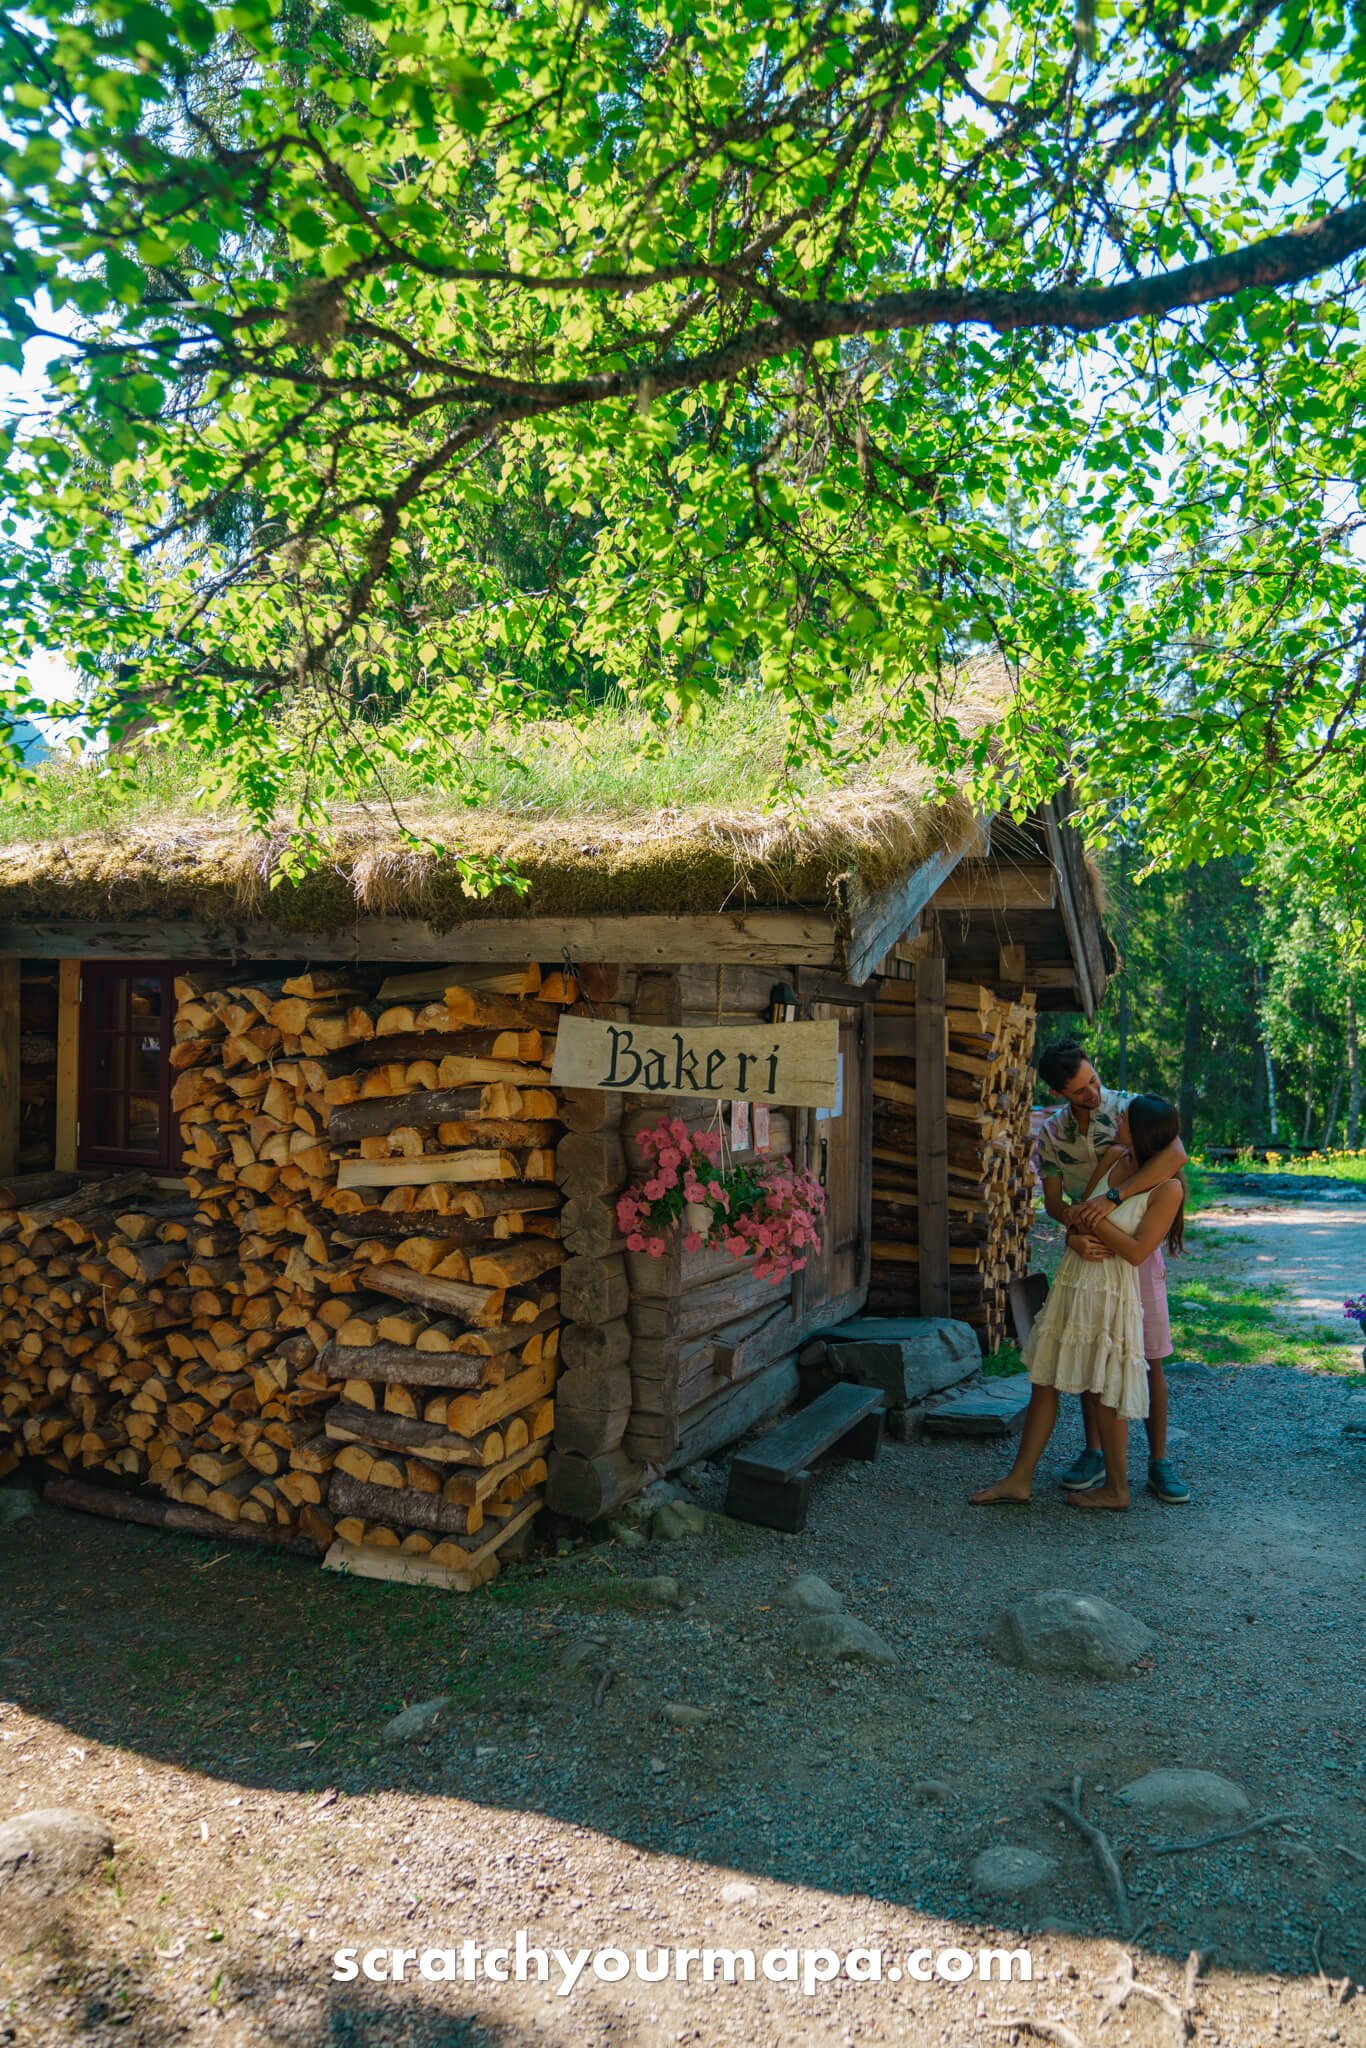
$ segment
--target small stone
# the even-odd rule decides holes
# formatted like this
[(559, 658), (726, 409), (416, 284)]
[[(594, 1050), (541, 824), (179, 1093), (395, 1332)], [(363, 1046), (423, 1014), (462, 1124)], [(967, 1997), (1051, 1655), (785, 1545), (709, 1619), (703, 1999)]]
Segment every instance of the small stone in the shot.
[(655, 1541), (676, 1541), (690, 1533), (687, 1525), (673, 1506), (669, 1503), (655, 1511), (650, 1521), (650, 1538)]
[(29, 1518), (35, 1514), (39, 1505), (39, 1495), (26, 1486), (0, 1487), (0, 1527), (11, 1526)]
[(1251, 1815), (1251, 1803), (1242, 1786), (1219, 1775), (1199, 1769), (1171, 1768), (1152, 1772), (1122, 1787), (1115, 1796), (1123, 1803), (1144, 1814), (1186, 1826), (1213, 1828), (1238, 1825)]
[(722, 1887), (720, 1895), (722, 1903), (729, 1905), (741, 1905), (755, 1902), (758, 1897), (757, 1887), (753, 1884), (741, 1881), (731, 1881)]
[(797, 1649), (805, 1656), (815, 1661), (853, 1660), (880, 1665), (894, 1665), (898, 1661), (896, 1653), (888, 1643), (871, 1628), (847, 1615), (826, 1613), (813, 1616), (800, 1627), (796, 1636)]
[(0, 1824), (0, 1903), (37, 1904), (68, 1891), (114, 1853), (114, 1836), (108, 1825), (97, 1816), (79, 1809), (57, 1808), (28, 1811)]
[(681, 1609), (693, 1604), (693, 1595), (681, 1585), (677, 1578), (667, 1575), (655, 1575), (628, 1581), (634, 1588), (638, 1597), (647, 1602), (676, 1609)]
[(387, 1722), (380, 1732), (382, 1741), (393, 1744), (427, 1739), (447, 1725), (450, 1696), (442, 1696), (423, 1702), (417, 1703), (404, 1710)]
[(651, 1757), (649, 1761), (649, 1769), (653, 1774), (660, 1775), (667, 1772), (668, 1766), (665, 1760), (657, 1757)]
[(608, 1523), (609, 1533), (614, 1541), (627, 1548), (640, 1548), (645, 1546), (647, 1538), (640, 1530), (623, 1521), (614, 1520)]
[(559, 1657), (559, 1663), (562, 1670), (573, 1671), (598, 1661), (607, 1645), (605, 1638), (591, 1637), (573, 1638), (564, 1646)]
[(1343, 1428), (1346, 1435), (1353, 1437), (1366, 1437), (1366, 1395), (1351, 1395), (1344, 1404), (1344, 1413)]
[(1057, 1589), (1032, 1594), (998, 1616), (988, 1640), (1004, 1663), (1032, 1672), (1120, 1679), (1157, 1642), (1153, 1632), (1135, 1617), (1099, 1597)]
[(995, 1897), (1016, 1898), (1036, 1890), (1053, 1876), (1056, 1867), (1052, 1860), (1027, 1847), (1000, 1844), (985, 1851), (976, 1858), (971, 1867), (972, 1882), (978, 1891)]
[(934, 1778), (925, 1778), (913, 1781), (909, 1788), (909, 1797), (918, 1804), (945, 1804), (953, 1798), (953, 1788), (946, 1780)]
[(782, 1589), (777, 1596), (777, 1605), (809, 1613), (834, 1613), (843, 1609), (843, 1597), (822, 1578), (813, 1574), (803, 1574)]
[(664, 1702), (661, 1711), (663, 1719), (677, 1727), (689, 1729), (702, 1725), (713, 1718), (713, 1709), (707, 1706), (678, 1702)]

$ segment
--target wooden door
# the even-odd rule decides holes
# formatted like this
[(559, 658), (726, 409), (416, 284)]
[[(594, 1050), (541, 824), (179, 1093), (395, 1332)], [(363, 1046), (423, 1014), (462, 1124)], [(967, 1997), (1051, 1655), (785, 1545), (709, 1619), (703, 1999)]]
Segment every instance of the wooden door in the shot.
[(871, 1053), (868, 1005), (825, 1002), (811, 1005), (812, 1018), (838, 1020), (841, 1083), (836, 1107), (831, 1113), (810, 1110), (799, 1113), (800, 1158), (825, 1187), (826, 1205), (820, 1250), (811, 1257), (803, 1274), (799, 1311), (804, 1318), (816, 1315), (824, 1304), (841, 1301), (867, 1285), (870, 1261), (869, 1220), (871, 1196)]

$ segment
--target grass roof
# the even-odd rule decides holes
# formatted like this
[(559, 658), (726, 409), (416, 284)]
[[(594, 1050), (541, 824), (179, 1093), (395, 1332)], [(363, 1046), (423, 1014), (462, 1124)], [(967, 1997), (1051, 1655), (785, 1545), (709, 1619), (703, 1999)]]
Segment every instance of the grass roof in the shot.
[[(9, 808), (0, 827), (0, 919), (101, 921), (142, 915), (222, 923), (256, 917), (288, 932), (339, 932), (359, 915), (414, 918), (439, 928), (481, 917), (697, 914), (762, 906), (837, 906), (841, 884), (855, 878), (874, 890), (971, 835), (976, 810), (960, 791), (902, 749), (841, 779), (808, 770), (776, 805), (764, 799), (783, 763), (770, 711), (754, 699), (720, 708), (699, 726), (661, 729), (629, 714), (603, 715), (587, 727), (541, 726), (518, 736), (515, 753), (489, 745), (478, 768), (489, 795), (477, 809), (430, 793), (335, 810), (326, 860), (298, 879), (280, 879), (279, 864), (289, 831), (267, 836), (205, 811), (184, 768), (154, 753), (130, 779), (79, 766), (45, 768), (31, 804)], [(511, 864), (528, 886), (471, 896), (455, 857)], [(961, 730), (979, 727), (1002, 703), (977, 677), (954, 697), (953, 717)]]

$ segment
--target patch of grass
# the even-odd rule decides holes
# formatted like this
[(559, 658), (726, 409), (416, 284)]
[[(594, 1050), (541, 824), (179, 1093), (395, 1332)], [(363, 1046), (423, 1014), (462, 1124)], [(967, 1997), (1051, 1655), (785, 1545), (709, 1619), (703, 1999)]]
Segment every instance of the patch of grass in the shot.
[(1219, 1246), (1198, 1246), (1185, 1258), (1168, 1262), (1168, 1296), (1176, 1356), (1215, 1365), (1287, 1365), (1363, 1380), (1360, 1349), (1335, 1325), (1293, 1318), (1285, 1313), (1288, 1290), (1271, 1281), (1248, 1284), (1231, 1270), (1226, 1249), (1238, 1241), (1226, 1237)]
[(1003, 1344), (985, 1357), (981, 1368), (985, 1376), (1011, 1376), (1019, 1374), (1024, 1368), (1018, 1344), (1012, 1341)]
[(1212, 1162), (1196, 1154), (1191, 1170), (1203, 1176), (1225, 1172), (1262, 1176), (1289, 1175), (1338, 1179), (1366, 1184), (1366, 1150), (1331, 1150), (1314, 1150), (1307, 1154), (1269, 1152), (1264, 1158), (1254, 1157), (1250, 1151), (1240, 1153), (1235, 1160)]

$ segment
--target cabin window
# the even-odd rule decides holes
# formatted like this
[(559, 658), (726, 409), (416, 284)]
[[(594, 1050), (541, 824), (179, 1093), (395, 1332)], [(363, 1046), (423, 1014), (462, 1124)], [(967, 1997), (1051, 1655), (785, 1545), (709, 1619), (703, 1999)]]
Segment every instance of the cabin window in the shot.
[(124, 1164), (179, 1171), (179, 1145), (170, 1110), (171, 1073), (169, 1055), (174, 1007), (174, 966), (169, 962), (83, 962), (80, 995), (80, 1086), (77, 1155), (79, 1165)]

